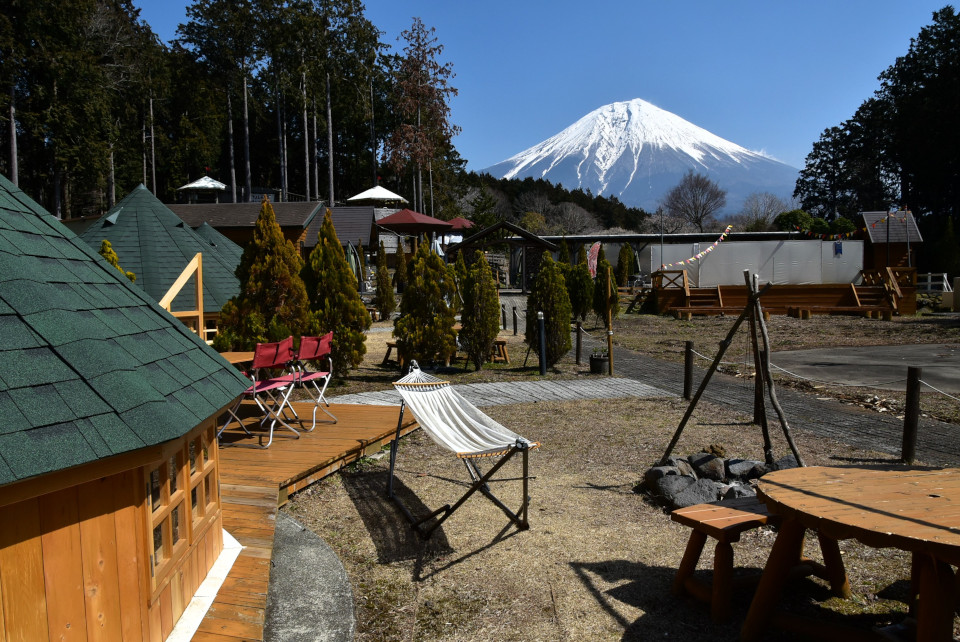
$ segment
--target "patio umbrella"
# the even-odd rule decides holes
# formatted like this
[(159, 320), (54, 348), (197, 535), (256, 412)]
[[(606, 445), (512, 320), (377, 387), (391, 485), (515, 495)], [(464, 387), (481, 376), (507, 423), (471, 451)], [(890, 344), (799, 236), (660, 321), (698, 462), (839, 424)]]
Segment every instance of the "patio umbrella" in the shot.
[(449, 222), (434, 218), (408, 209), (404, 209), (379, 220), (377, 224), (387, 230), (403, 234), (428, 234), (433, 233), (440, 234), (451, 231), (454, 227)]
[(381, 203), (400, 202), (405, 203), (409, 202), (401, 196), (394, 193), (378, 185), (347, 199), (348, 202), (369, 201), (375, 201)]
[(462, 217), (457, 217), (447, 222), (453, 225), (452, 232), (461, 232), (474, 227), (476, 225), (471, 221)]

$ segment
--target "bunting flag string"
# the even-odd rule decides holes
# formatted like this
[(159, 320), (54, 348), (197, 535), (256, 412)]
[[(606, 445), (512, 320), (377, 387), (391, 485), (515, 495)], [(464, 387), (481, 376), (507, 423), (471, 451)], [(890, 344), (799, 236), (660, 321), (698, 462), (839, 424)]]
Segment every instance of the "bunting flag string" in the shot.
[(728, 235), (732, 229), (733, 225), (728, 225), (725, 230), (717, 240), (710, 246), (696, 255), (688, 259), (668, 264), (662, 264), (660, 269), (663, 269), (679, 265), (691, 265), (695, 262), (701, 259), (714, 250)]
[(795, 229), (799, 232), (809, 237), (827, 241), (846, 240), (851, 238), (860, 231), (865, 231), (867, 228), (860, 228), (851, 232), (836, 234), (824, 234), (801, 228), (800, 226), (795, 226)]

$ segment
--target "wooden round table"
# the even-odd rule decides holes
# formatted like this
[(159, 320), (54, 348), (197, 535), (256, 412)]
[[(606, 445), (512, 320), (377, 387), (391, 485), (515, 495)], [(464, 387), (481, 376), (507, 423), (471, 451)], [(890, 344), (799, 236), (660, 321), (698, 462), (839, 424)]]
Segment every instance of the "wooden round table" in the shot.
[(935, 469), (870, 467), (809, 467), (775, 472), (762, 477), (758, 487), (758, 494), (772, 513), (781, 515), (784, 519), (742, 630), (742, 639), (756, 639), (766, 626), (780, 596), (787, 573), (802, 545), (804, 530), (809, 529), (830, 540), (856, 539), (868, 546), (879, 548), (892, 547), (911, 552), (913, 556), (912, 584), (917, 603), (917, 640), (949, 640), (952, 636), (954, 593), (954, 575), (950, 564), (960, 565), (960, 469)]

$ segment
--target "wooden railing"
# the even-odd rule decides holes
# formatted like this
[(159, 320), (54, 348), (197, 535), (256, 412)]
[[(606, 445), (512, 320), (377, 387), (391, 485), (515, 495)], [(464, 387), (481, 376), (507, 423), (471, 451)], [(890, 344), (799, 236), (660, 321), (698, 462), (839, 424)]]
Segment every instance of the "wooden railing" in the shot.
[(665, 289), (674, 288), (683, 289), (686, 297), (690, 296), (690, 287), (687, 272), (686, 270), (660, 270), (653, 273), (652, 277), (654, 289)]
[[(206, 341), (207, 340), (203, 309), (202, 255), (202, 253), (197, 253), (160, 300), (159, 304), (193, 331)], [(190, 280), (196, 273), (195, 309), (175, 312), (171, 309), (173, 301), (183, 288)]]

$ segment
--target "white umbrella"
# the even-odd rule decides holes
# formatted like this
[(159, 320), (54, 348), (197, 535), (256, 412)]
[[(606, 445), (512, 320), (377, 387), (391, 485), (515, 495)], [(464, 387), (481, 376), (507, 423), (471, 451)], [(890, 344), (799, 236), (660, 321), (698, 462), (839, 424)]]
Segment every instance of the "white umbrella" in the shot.
[(398, 202), (407, 203), (408, 201), (401, 196), (394, 193), (378, 185), (347, 199), (348, 202), (357, 201), (369, 201), (392, 202)]

